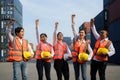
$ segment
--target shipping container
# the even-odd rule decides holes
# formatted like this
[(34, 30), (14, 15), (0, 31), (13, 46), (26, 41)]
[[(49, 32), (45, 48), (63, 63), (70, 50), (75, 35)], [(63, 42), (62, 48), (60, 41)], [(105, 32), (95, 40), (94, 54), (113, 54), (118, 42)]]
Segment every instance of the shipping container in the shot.
[(120, 0), (116, 0), (111, 4), (110, 5), (108, 8), (108, 17), (109, 15), (108, 20), (108, 24), (109, 24), (115, 21), (120, 19)]
[(18, 0), (0, 0), (0, 10), (1, 8), (0, 13), (0, 45), (1, 43), (0, 48), (0, 61), (6, 61), (8, 53), (8, 47), (9, 41), (7, 37), (5, 31), (6, 33), (6, 26), (8, 25), (9, 21), (11, 18), (15, 18), (16, 21), (15, 22), (13, 25), (12, 32), (13, 35), (14, 33), (14, 28), (16, 28), (18, 26), (22, 26), (23, 24), (23, 22), (22, 17), (23, 19), (22, 12), (22, 5), (20, 1)]
[[(98, 32), (100, 32), (100, 30), (104, 28), (108, 29), (109, 33), (109, 34), (108, 36), (111, 41), (112, 41), (115, 48), (115, 55), (114, 55), (109, 58), (109, 62), (111, 63), (115, 63), (120, 64), (120, 48), (119, 50), (120, 46), (120, 35), (119, 37), (120, 31), (119, 32), (120, 28), (120, 9), (119, 11), (120, 7), (120, 0), (104, 0), (104, 10), (99, 13), (95, 18), (95, 25)], [(91, 34), (91, 45), (93, 49), (94, 47), (94, 45), (96, 41), (92, 33)], [(104, 17), (106, 17), (105, 12), (106, 11), (108, 12), (107, 19)], [(109, 24), (106, 24), (106, 22), (107, 20), (108, 21), (107, 23)]]
[(113, 55), (110, 59), (110, 62), (115, 63), (116, 63), (120, 64), (120, 35), (119, 37), (120, 31), (119, 32), (120, 28), (120, 19), (114, 22), (109, 25), (109, 39), (112, 40), (113, 44), (115, 48), (115, 52), (116, 50), (114, 57)]

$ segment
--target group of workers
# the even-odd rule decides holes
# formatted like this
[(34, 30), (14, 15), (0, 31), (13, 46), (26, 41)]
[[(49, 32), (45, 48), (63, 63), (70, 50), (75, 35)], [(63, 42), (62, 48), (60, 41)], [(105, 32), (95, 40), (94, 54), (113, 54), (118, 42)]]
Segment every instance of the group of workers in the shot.
[[(7, 27), (7, 35), (10, 43), (8, 57), (8, 61), (14, 62), (13, 63), (13, 80), (19, 80), (20, 75), (20, 71), (22, 75), (22, 80), (28, 80), (27, 75), (27, 67), (28, 61), (24, 56), (24, 51), (27, 51), (31, 53), (31, 55), (29, 58), (29, 59), (34, 58), (36, 59), (36, 67), (38, 74), (38, 80), (43, 80), (43, 69), (45, 69), (45, 72), (46, 80), (51, 80), (51, 75), (50, 77), (51, 71), (51, 60), (54, 60), (54, 67), (56, 71), (57, 79), (58, 80), (62, 80), (62, 75), (64, 76), (64, 80), (69, 80), (69, 66), (68, 61), (71, 60), (73, 61), (74, 72), (75, 76), (75, 80), (80, 80), (80, 70), (81, 68), (82, 79), (84, 80), (88, 80), (87, 77), (87, 66), (86, 62), (89, 61), (91, 61), (90, 67), (91, 69), (90, 70), (91, 80), (96, 80), (96, 75), (97, 71), (99, 72), (100, 80), (105, 80), (105, 72), (107, 64), (108, 58), (108, 57), (113, 55), (115, 54), (115, 50), (111, 40), (108, 39), (108, 31), (104, 29), (101, 30), (100, 34), (98, 34), (94, 24), (94, 19), (91, 19), (90, 22), (90, 27), (96, 40), (95, 46), (93, 50), (92, 49), (90, 45), (90, 42), (86, 40), (86, 32), (84, 29), (80, 29), (78, 34), (76, 31), (75, 24), (75, 19), (74, 21), (75, 16), (73, 13), (72, 18), (72, 29), (74, 37), (72, 43), (72, 50), (69, 49), (68, 45), (64, 42), (63, 41), (63, 33), (61, 32), (57, 32), (59, 23), (57, 21), (55, 24), (55, 29), (53, 35), (53, 44), (48, 43), (47, 41), (47, 37), (46, 33), (41, 33), (39, 37), (39, 33), (38, 28), (39, 22), (38, 18), (35, 22), (36, 26), (36, 34), (38, 46), (37, 44), (36, 49), (36, 53), (34, 53), (32, 48), (28, 41), (25, 39), (24, 38), (24, 31), (23, 27), (19, 27), (15, 28), (15, 35), (14, 37), (11, 33), (12, 24), (13, 25), (15, 21), (15, 19), (10, 19), (10, 21)], [(78, 57), (79, 54), (83, 54), (82, 53), (88, 54), (88, 59), (85, 61), (80, 61)], [(99, 55), (97, 54), (97, 50), (100, 48), (104, 48), (108, 49), (108, 50), (107, 54), (103, 54)], [(45, 52), (48, 52), (52, 55), (45, 57), (43, 57), (43, 54), (41, 54)]]

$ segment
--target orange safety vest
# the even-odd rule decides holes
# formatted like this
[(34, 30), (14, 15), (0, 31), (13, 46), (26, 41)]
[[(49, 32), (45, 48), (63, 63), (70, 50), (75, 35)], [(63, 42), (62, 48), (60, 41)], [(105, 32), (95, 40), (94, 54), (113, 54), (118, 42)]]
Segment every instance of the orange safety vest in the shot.
[(79, 60), (78, 57), (79, 53), (84, 53), (82, 52), (86, 53), (87, 47), (87, 42), (84, 43), (83, 41), (80, 45), (80, 41), (78, 41), (80, 40), (76, 41), (74, 45), (74, 49), (72, 51), (72, 58), (73, 62), (75, 62), (84, 63), (84, 62)]
[(79, 61), (77, 62), (81, 63), (85, 63), (84, 62), (80, 61), (78, 58), (79, 53), (81, 53), (85, 52), (86, 54), (87, 47), (87, 43), (85, 42), (86, 43), (82, 42), (81, 45), (79, 40), (77, 40), (74, 45), (74, 49), (72, 51), (72, 58), (73, 62)]
[(62, 45), (58, 40), (57, 42), (54, 46), (54, 53), (55, 53), (53, 58), (54, 60), (57, 59), (63, 59), (64, 54), (67, 53), (67, 45), (64, 41)]
[(8, 61), (19, 61), (23, 60), (23, 55), (22, 57), (23, 51), (28, 51), (28, 41), (24, 39), (22, 39), (22, 46), (19, 40), (17, 39), (20, 39), (16, 37), (16, 39), (15, 37), (13, 43), (10, 42), (9, 45), (8, 57)]
[(101, 43), (100, 44), (101, 39), (100, 38), (96, 41), (94, 49), (94, 53), (93, 57), (96, 57), (97, 60), (106, 61), (108, 61), (108, 57), (107, 56), (105, 57), (98, 56), (97, 53), (98, 48), (107, 48), (108, 50), (109, 45), (110, 47), (111, 41), (109, 40), (105, 40)]
[[(41, 57), (41, 53), (42, 51), (46, 51), (51, 52), (52, 50), (52, 45), (48, 43), (42, 43), (42, 42), (36, 46), (36, 51), (35, 58), (38, 59), (43, 59)], [(49, 60), (44, 60), (47, 62), (51, 62), (51, 59), (47, 59)]]

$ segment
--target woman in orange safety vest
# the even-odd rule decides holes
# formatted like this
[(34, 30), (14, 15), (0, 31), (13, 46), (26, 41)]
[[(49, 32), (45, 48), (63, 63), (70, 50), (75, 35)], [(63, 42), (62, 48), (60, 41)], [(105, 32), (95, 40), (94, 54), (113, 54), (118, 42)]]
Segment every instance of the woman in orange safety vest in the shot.
[[(75, 15), (72, 15), (72, 28), (74, 36), (72, 49), (72, 53), (73, 59), (72, 57), (73, 63), (75, 74), (75, 80), (79, 80), (80, 78), (79, 79), (80, 71), (79, 73), (80, 69), (79, 71), (80, 68), (79, 67), (81, 66), (82, 79), (85, 80), (87, 80), (87, 71), (86, 73), (87, 69), (87, 65), (86, 62), (91, 60), (93, 53), (92, 48), (91, 48), (89, 43), (85, 40), (86, 33), (84, 29), (79, 30), (79, 34), (76, 33), (75, 24), (74, 19)], [(78, 57), (79, 54), (84, 53), (84, 54), (88, 52), (87, 51), (89, 52), (88, 60), (85, 62), (79, 60)]]
[[(40, 78), (37, 80), (43, 80), (43, 67), (45, 67), (45, 72), (46, 78), (47, 80), (51, 80), (50, 74), (51, 66), (51, 58), (53, 57), (54, 53), (53, 48), (51, 44), (47, 42), (47, 35), (44, 33), (40, 34), (40, 41), (39, 38), (38, 27), (39, 21), (37, 18), (36, 23), (36, 34), (38, 45), (36, 47), (36, 51), (35, 58), (37, 59), (36, 66), (38, 74), (38, 78)], [(46, 52), (50, 52), (51, 56), (47, 57), (42, 57), (41, 53), (44, 51)]]
[(56, 22), (55, 25), (55, 30), (53, 36), (54, 40), (53, 38), (54, 51), (55, 53), (53, 58), (54, 60), (54, 67), (56, 71), (57, 75), (57, 79), (60, 80), (62, 80), (62, 73), (64, 76), (64, 80), (69, 80), (69, 67), (67, 61), (68, 60), (72, 57), (71, 54), (71, 53), (66, 43), (64, 42), (63, 41), (63, 34), (60, 32), (59, 31), (57, 35), (56, 32), (57, 34), (58, 22)]

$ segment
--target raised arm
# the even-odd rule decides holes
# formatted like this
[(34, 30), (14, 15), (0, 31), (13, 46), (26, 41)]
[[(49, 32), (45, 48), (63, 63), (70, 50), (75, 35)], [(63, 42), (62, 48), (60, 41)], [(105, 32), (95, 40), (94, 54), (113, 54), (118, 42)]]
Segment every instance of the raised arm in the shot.
[(11, 35), (11, 30), (12, 26), (15, 21), (16, 20), (12, 18), (12, 20), (11, 18), (7, 28), (7, 32), (8, 38), (10, 41), (11, 42), (13, 42), (13, 38), (14, 38), (12, 34)]
[(75, 14), (72, 14), (72, 29), (74, 37), (78, 35), (77, 34), (75, 24), (74, 17), (75, 19)]
[(53, 44), (54, 46), (57, 40), (57, 32), (58, 26), (58, 22), (56, 22), (55, 25), (55, 29), (53, 35)]
[(94, 19), (91, 19), (90, 24), (92, 31), (93, 34), (96, 39), (98, 39), (100, 36), (97, 31), (94, 24)]
[(38, 18), (35, 22), (36, 26), (36, 36), (37, 42), (39, 45), (39, 31), (38, 30), (39, 20)]

